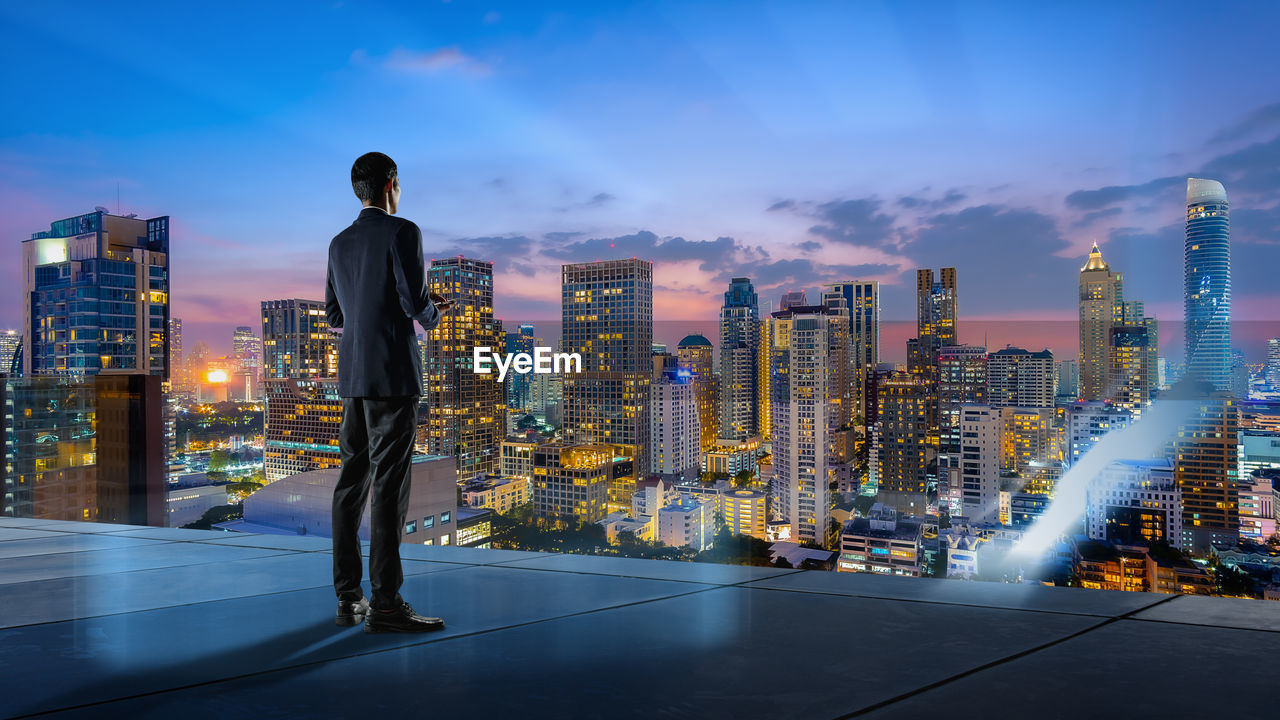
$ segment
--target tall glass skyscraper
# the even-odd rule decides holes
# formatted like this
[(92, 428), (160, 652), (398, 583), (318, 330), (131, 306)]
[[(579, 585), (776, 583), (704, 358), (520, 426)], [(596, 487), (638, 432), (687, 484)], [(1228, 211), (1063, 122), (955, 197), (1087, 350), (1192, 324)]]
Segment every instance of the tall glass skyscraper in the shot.
[(1231, 299), (1229, 210), (1226, 192), (1222, 184), (1213, 180), (1188, 178), (1186, 195), (1187, 209), (1184, 253), (1185, 275), (1185, 345), (1188, 376), (1210, 383), (1219, 389), (1228, 390), (1231, 386), (1231, 360), (1230, 307)]

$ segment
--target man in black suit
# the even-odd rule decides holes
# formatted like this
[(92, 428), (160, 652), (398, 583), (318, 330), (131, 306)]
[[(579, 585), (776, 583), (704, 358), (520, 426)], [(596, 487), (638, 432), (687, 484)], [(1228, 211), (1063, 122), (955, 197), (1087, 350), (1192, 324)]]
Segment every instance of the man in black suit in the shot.
[[(351, 171), (352, 188), (364, 207), (351, 225), (334, 237), (329, 246), (325, 313), (330, 327), (343, 329), (339, 346), (338, 388), (344, 404), (340, 432), (341, 473), (333, 496), (332, 519), (334, 583), (338, 598), (337, 625), (353, 625), (364, 619), (364, 632), (419, 632), (443, 628), (443, 619), (418, 615), (398, 592), (404, 580), (398, 548), (408, 509), (411, 464), (419, 398), (422, 394), (421, 360), (413, 321), (430, 331), (452, 302), (427, 291), (420, 230), (413, 222), (394, 216), (401, 196), (396, 165), (387, 155), (371, 151), (356, 160)], [(361, 587), (362, 562), (358, 528), (372, 486), (369, 571), (373, 602), (364, 599)]]

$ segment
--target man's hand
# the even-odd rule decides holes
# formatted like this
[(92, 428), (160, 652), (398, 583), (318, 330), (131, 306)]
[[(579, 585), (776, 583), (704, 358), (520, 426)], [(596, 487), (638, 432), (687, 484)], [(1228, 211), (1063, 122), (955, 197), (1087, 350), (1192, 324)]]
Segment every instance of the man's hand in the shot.
[(433, 303), (440, 312), (444, 312), (450, 309), (454, 305), (454, 301), (447, 299), (440, 295), (435, 293), (429, 293), (429, 297)]

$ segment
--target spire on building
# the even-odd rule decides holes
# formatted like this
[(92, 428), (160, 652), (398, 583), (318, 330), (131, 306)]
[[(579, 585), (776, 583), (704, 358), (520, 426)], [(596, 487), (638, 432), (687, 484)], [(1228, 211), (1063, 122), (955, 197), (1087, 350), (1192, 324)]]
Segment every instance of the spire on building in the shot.
[(1109, 270), (1109, 266), (1102, 257), (1098, 244), (1097, 245), (1096, 239), (1089, 254), (1087, 264), (1080, 270), (1083, 272), (1094, 270)]

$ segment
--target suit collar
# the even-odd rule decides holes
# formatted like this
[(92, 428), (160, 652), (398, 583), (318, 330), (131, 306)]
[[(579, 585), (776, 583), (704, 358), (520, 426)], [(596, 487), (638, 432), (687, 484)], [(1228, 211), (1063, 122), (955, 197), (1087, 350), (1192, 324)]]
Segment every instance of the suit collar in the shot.
[(388, 216), (390, 214), (380, 208), (372, 207), (363, 207), (358, 216), (359, 219), (365, 219), (376, 216)]

